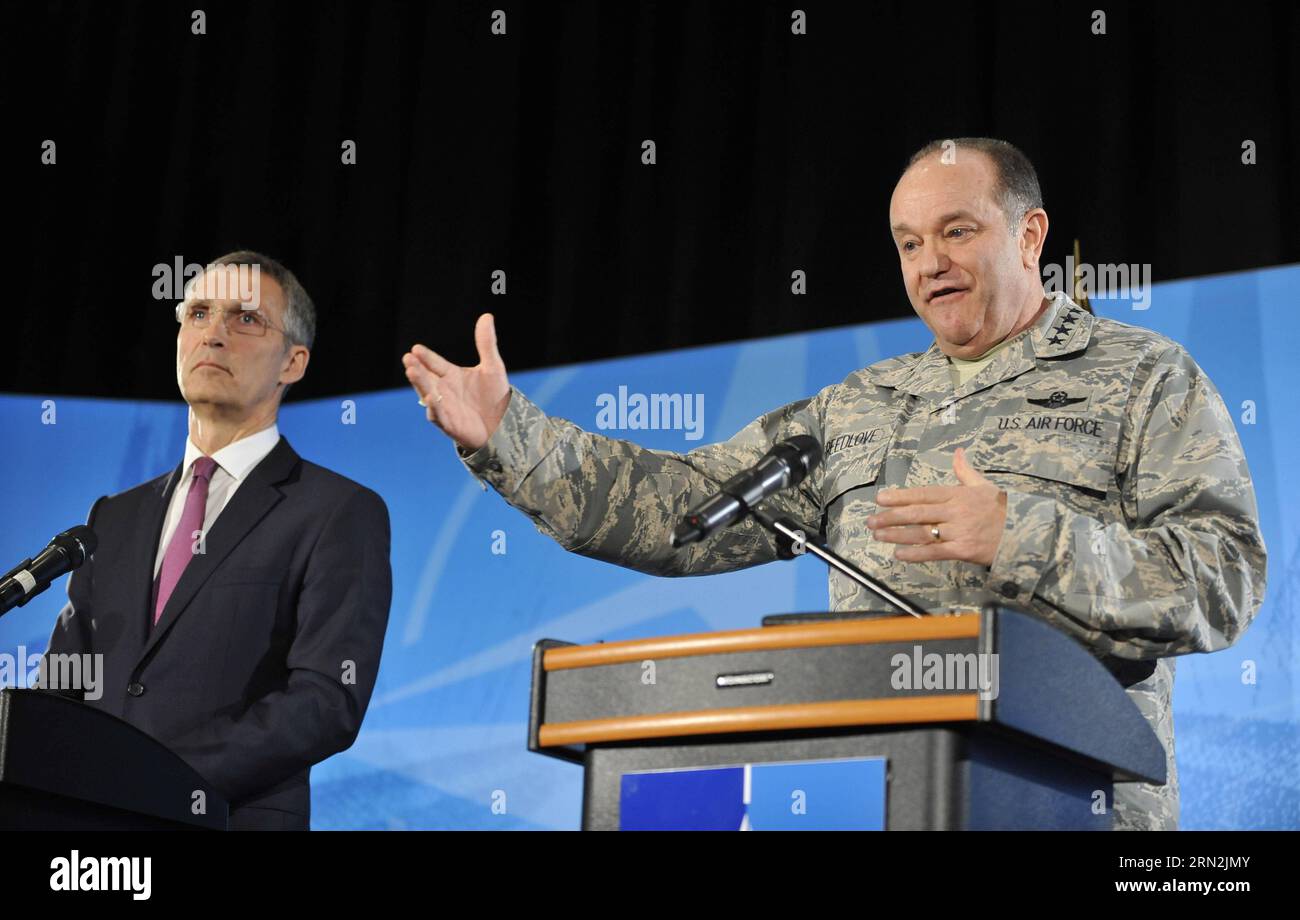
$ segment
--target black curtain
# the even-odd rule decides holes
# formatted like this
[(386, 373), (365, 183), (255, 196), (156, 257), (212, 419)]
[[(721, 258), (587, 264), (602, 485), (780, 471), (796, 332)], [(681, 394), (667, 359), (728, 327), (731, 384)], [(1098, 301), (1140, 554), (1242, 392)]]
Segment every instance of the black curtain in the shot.
[[(153, 267), (252, 247), (279, 258), (297, 272), (320, 311), (318, 345), (296, 399), (405, 385), (397, 359), (417, 339), (462, 362), (473, 362), (472, 323), (479, 311), (494, 311), (508, 367), (520, 369), (910, 315), (887, 225), (887, 202), (903, 160), (928, 139), (975, 134), (1011, 139), (1037, 164), (1051, 222), (1045, 260), (1061, 262), (1077, 236), (1089, 263), (1150, 263), (1156, 281), (1300, 261), (1295, 164), (1300, 16), (1289, 3), (1216, 5), (1212, 10), (1161, 4), (1105, 5), (1105, 35), (1093, 33), (1096, 4), (512, 2), (465, 3), (191, 3), (59, 2), (7, 11), (3, 70), (8, 291), (0, 391), (175, 399), (173, 301), (153, 299)], [(806, 11), (807, 35), (791, 34), (792, 10)], [(807, 295), (790, 293), (793, 270), (807, 272)], [(506, 272), (507, 294), (491, 295), (492, 271)], [(1257, 165), (1242, 165), (1243, 141), (1257, 144)], [(356, 166), (341, 163), (343, 141), (356, 142)], [(645, 139), (656, 142), (657, 164), (640, 162)], [(41, 164), (43, 141), (55, 141), (56, 165)], [(205, 12), (206, 35), (192, 34), (194, 8)], [(490, 31), (496, 9), (505, 10), (506, 35)]]

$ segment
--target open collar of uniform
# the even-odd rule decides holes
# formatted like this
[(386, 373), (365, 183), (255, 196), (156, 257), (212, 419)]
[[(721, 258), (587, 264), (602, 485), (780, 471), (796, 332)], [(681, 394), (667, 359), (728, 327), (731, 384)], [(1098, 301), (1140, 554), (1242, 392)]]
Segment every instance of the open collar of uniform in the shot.
[(1048, 294), (1049, 305), (1033, 326), (1018, 335), (1019, 342), (1012, 341), (978, 374), (956, 389), (952, 386), (951, 365), (935, 341), (926, 351), (887, 360), (867, 369), (866, 376), (874, 383), (919, 397), (938, 407), (1022, 374), (1036, 366), (1036, 359), (1060, 357), (1083, 350), (1090, 339), (1094, 318), (1063, 293)]

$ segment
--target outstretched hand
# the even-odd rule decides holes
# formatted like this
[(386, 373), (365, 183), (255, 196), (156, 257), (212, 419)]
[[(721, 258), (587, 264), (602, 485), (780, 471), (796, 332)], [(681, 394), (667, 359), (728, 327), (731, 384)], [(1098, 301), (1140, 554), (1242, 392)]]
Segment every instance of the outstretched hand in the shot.
[(418, 395), (428, 418), (459, 445), (470, 450), (478, 450), (488, 441), (503, 417), (509, 402), (510, 389), (505, 366), (498, 350), (493, 315), (485, 313), (478, 318), (475, 328), (475, 340), (480, 362), (473, 367), (460, 367), (425, 346), (416, 343), (402, 358), (407, 378)]

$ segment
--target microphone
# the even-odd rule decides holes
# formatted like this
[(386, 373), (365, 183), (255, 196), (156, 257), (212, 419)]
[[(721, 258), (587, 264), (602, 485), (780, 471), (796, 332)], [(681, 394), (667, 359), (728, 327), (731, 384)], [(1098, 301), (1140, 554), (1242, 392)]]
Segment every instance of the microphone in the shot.
[(94, 553), (98, 542), (95, 533), (87, 526), (79, 525), (55, 536), (36, 558), (25, 560), (0, 579), (0, 615), (17, 606), (22, 606), (49, 587), (52, 580), (79, 567)]
[(746, 516), (754, 504), (779, 491), (798, 485), (822, 460), (822, 449), (816, 439), (808, 435), (797, 435), (777, 444), (752, 468), (734, 476), (723, 484), (720, 493), (710, 498), (684, 518), (674, 531), (671, 542), (674, 548), (705, 539), (718, 529), (732, 524)]

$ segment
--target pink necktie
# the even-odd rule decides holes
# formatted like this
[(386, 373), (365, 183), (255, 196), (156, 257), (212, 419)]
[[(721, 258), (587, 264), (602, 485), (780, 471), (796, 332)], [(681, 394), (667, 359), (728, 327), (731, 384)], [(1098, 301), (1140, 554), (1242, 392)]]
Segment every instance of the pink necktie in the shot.
[(159, 573), (153, 621), (156, 625), (186, 566), (194, 554), (192, 549), (194, 532), (201, 530), (204, 522), (210, 478), (217, 464), (211, 457), (204, 456), (196, 459), (193, 465), (193, 476), (186, 499), (182, 515), (165, 553)]

